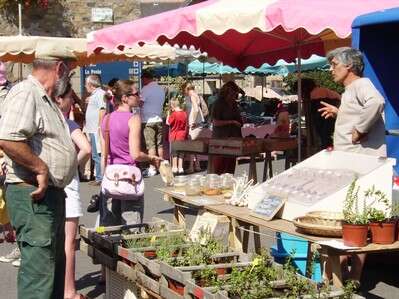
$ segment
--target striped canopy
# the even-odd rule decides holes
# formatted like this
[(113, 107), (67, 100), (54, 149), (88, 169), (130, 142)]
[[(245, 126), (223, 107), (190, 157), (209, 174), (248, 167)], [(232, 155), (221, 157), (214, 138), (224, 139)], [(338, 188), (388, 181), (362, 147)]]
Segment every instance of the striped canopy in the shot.
[(0, 60), (5, 62), (10, 61), (15, 62), (30, 63), (36, 58), (41, 58), (50, 57), (56, 55), (59, 57), (71, 58), (75, 59), (78, 65), (86, 65), (90, 64), (122, 60), (134, 60), (138, 61), (145, 60), (159, 61), (168, 60), (174, 60), (176, 57), (176, 48), (167, 45), (163, 46), (156, 44), (148, 44), (141, 46), (137, 45), (124, 48), (123, 51), (116, 49), (112, 51), (104, 50), (98, 53), (88, 55), (87, 50), (87, 40), (83, 38), (45, 37), (46, 36), (0, 36)]
[(139, 43), (148, 43), (156, 41), (161, 44), (165, 43), (183, 45), (193, 45), (202, 51), (206, 51), (210, 57), (214, 57), (225, 64), (244, 70), (248, 65), (257, 67), (266, 62), (273, 66), (280, 58), (292, 63), (296, 57), (308, 58), (313, 54), (324, 56), (329, 49), (350, 44), (351, 24), (356, 16), (373, 11), (399, 6), (399, 0), (244, 0), (210, 0), (201, 3), (109, 27), (90, 33), (88, 47), (90, 53), (100, 51), (104, 48), (108, 51), (121, 50)]

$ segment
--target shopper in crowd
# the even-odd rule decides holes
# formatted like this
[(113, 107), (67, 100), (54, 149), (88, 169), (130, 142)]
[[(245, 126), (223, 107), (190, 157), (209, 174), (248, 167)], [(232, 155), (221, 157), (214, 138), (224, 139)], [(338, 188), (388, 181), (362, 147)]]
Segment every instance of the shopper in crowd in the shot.
[(312, 146), (318, 146), (317, 150), (325, 149), (333, 145), (333, 138), (335, 123), (335, 118), (329, 118), (325, 119), (318, 111), (320, 108), (324, 107), (321, 102), (327, 103), (336, 107), (339, 107), (340, 103), (341, 95), (333, 90), (323, 87), (318, 86), (314, 80), (310, 78), (304, 78), (302, 81), (302, 93), (306, 109), (305, 114), (309, 124), (311, 140), (309, 141)]
[[(384, 106), (385, 102), (382, 96), (369, 79), (363, 77), (363, 71), (364, 67), (363, 56), (359, 50), (347, 47), (342, 47), (329, 52), (327, 56), (331, 66), (330, 70), (333, 76), (335, 82), (341, 83), (345, 86), (345, 90), (342, 95), (340, 108), (321, 101), (321, 103), (324, 107), (319, 109), (323, 117), (336, 119), (334, 135), (334, 150), (346, 151), (378, 156), (386, 157), (385, 131), (384, 118)], [(365, 260), (366, 254), (360, 254), (356, 255), (352, 255), (352, 267), (348, 274), (349, 278), (356, 281), (360, 281), (361, 275)], [(345, 264), (347, 259), (345, 258), (341, 260)]]
[(5, 98), (8, 93), (9, 89), (11, 88), (11, 84), (10, 83), (7, 79), (7, 74), (6, 67), (5, 63), (1, 62), (0, 63), (0, 105)]
[[(140, 145), (141, 133), (140, 98), (139, 93), (132, 81), (126, 80), (120, 80), (115, 83), (113, 90), (114, 100), (116, 108), (114, 112), (105, 116), (102, 122), (101, 129), (101, 133), (103, 152), (106, 151), (105, 135), (106, 131), (107, 121), (109, 121), (109, 153), (108, 157), (102, 156), (102, 165), (105, 165), (106, 159), (108, 159), (108, 165), (112, 164), (135, 165), (137, 161), (148, 161), (153, 164), (162, 159), (160, 157), (142, 152)], [(100, 224), (106, 226), (114, 225), (139, 223), (143, 221), (144, 205), (144, 198), (133, 199), (128, 197), (124, 200), (108, 198), (101, 200), (100, 213)]]
[(68, 127), (64, 117), (52, 99), (54, 95), (55, 86), (62, 80), (68, 80), (69, 67), (67, 61), (63, 61), (59, 56), (72, 55), (66, 52), (58, 55), (46, 55), (34, 61), (32, 73), (27, 79), (16, 85), (11, 89), (2, 105), (0, 123), (0, 146), (6, 154), (7, 175), (6, 180), (7, 186), (6, 195), (9, 215), (13, 226), (16, 230), (18, 243), (21, 253), (21, 264), (18, 277), (18, 298), (23, 299), (35, 298), (52, 299), (64, 298), (65, 251), (64, 247), (65, 229), (65, 194), (64, 189), (71, 181), (76, 172), (77, 158), (74, 145), (70, 137)]
[[(141, 101), (142, 108), (141, 112), (142, 120), (142, 133), (144, 137), (144, 142), (149, 155), (163, 157), (163, 127), (162, 110), (165, 100), (165, 91), (154, 79), (153, 73), (149, 70), (144, 70), (142, 73), (142, 79), (143, 87), (141, 91)], [(157, 161), (154, 165), (150, 165), (148, 169), (144, 173), (145, 176), (152, 176), (156, 175), (159, 168), (159, 164)]]
[[(65, 224), (65, 254), (66, 258), (65, 279), (64, 299), (77, 299), (82, 297), (81, 295), (76, 293), (75, 282), (75, 257), (76, 237), (79, 221), (79, 217), (83, 216), (80, 194), (78, 169), (76, 169), (75, 175), (72, 181), (65, 189), (66, 196), (65, 215), (66, 219)], [(91, 151), (90, 144), (77, 123), (67, 117), (74, 102), (72, 85), (68, 82), (60, 82), (63, 84), (58, 84), (55, 91), (55, 97), (58, 106), (66, 118), (72, 140), (78, 150), (77, 157), (79, 165), (84, 165), (90, 157)]]
[[(213, 138), (242, 137), (241, 130), (243, 123), (238, 106), (237, 102), (240, 89), (232, 80), (223, 85), (220, 91), (219, 96), (213, 107), (212, 114), (213, 129), (212, 136)], [(235, 171), (236, 159), (229, 157), (213, 157), (213, 169), (216, 174), (229, 173), (234, 174)]]
[(102, 179), (101, 170), (101, 159), (100, 155), (101, 151), (99, 139), (99, 133), (100, 121), (105, 113), (106, 109), (105, 95), (105, 91), (101, 87), (101, 77), (95, 74), (91, 74), (86, 78), (85, 87), (90, 96), (86, 99), (87, 105), (85, 119), (86, 117), (86, 121), (84, 130), (88, 134), (92, 150), (92, 158), (94, 162), (95, 166), (95, 181), (89, 184), (100, 185)]
[(120, 79), (116, 78), (112, 78), (108, 83), (106, 87), (105, 99), (106, 103), (106, 113), (110, 113), (114, 111), (115, 106), (114, 102), (114, 98), (112, 90), (113, 90), (115, 83)]
[[(203, 98), (198, 95), (195, 91), (195, 87), (190, 82), (185, 82), (182, 87), (184, 93), (186, 97), (186, 106), (188, 115), (189, 129), (189, 137), (192, 141), (205, 136), (205, 129), (207, 129), (206, 118), (209, 113), (208, 108)], [(189, 166), (187, 170), (187, 173), (199, 172), (201, 169), (199, 161), (197, 155), (189, 155)]]
[[(167, 123), (170, 127), (169, 132), (169, 140), (170, 142), (186, 140), (187, 136), (188, 126), (188, 122), (187, 113), (181, 108), (182, 104), (177, 96), (171, 99), (170, 104), (171, 113), (167, 116)], [(183, 158), (178, 157), (172, 152), (172, 171), (175, 175), (184, 173), (183, 164)]]
[[(6, 74), (6, 67), (4, 63), (0, 61), (0, 114), (1, 114), (2, 105), (10, 88), (10, 85), (7, 79)], [(0, 262), (7, 263), (11, 263), (15, 266), (20, 266), (20, 251), (17, 245), (15, 248), (5, 255), (0, 257)], [(12, 228), (11, 223), (3, 223), (1, 228), (4, 239), (0, 237), (0, 243), (4, 241), (4, 240), (8, 242), (13, 243), (16, 241), (15, 236), (15, 232)], [(5, 165), (4, 156), (2, 151), (0, 148), (0, 188), (4, 187), (5, 177)], [(4, 200), (5, 193), (3, 188), (2, 196)], [(4, 206), (5, 210), (6, 208), (5, 204)]]

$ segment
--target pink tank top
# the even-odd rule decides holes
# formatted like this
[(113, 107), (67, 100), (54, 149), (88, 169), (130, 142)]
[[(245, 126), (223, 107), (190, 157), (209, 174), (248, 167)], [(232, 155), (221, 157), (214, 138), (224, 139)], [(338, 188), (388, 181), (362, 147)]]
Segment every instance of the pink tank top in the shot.
[(105, 140), (105, 133), (106, 121), (109, 116), (110, 118), (110, 143), (109, 160), (109, 164), (115, 164), (134, 165), (137, 163), (132, 158), (129, 153), (129, 128), (128, 123), (133, 114), (130, 112), (115, 111), (110, 114), (104, 117), (102, 123), (101, 127), (102, 133)]

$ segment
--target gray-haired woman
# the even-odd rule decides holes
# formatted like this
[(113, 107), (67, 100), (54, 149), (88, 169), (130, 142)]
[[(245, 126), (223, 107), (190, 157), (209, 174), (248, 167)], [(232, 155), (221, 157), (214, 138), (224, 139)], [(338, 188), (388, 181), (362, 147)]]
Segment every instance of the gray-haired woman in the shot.
[[(336, 117), (334, 136), (334, 149), (337, 150), (354, 152), (378, 156), (386, 157), (385, 131), (384, 120), (384, 99), (379, 92), (368, 78), (362, 78), (364, 66), (362, 53), (359, 50), (347, 47), (342, 47), (329, 52), (327, 56), (331, 66), (330, 70), (333, 76), (335, 82), (342, 83), (345, 87), (345, 91), (342, 95), (341, 100), (341, 104), (339, 108), (323, 102), (324, 107), (319, 110), (325, 118)], [(366, 255), (363, 254), (352, 255), (352, 265), (351, 270), (348, 274), (350, 279), (356, 281), (360, 280), (363, 267)], [(346, 264), (346, 259), (345, 257), (341, 259), (341, 264)]]

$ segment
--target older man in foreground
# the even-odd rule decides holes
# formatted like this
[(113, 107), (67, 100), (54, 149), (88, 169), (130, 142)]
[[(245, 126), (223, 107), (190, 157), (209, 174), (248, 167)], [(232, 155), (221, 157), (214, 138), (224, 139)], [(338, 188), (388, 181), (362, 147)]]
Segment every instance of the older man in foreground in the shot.
[(18, 298), (23, 299), (37, 298), (48, 299), (64, 298), (64, 290), (65, 255), (64, 250), (65, 198), (64, 187), (71, 181), (76, 169), (76, 152), (70, 137), (67, 124), (61, 112), (53, 101), (53, 93), (56, 85), (61, 80), (68, 80), (69, 69), (67, 62), (60, 57), (68, 57), (69, 53), (47, 54), (43, 53), (43, 57), (34, 61), (32, 74), (25, 80), (13, 87), (8, 94), (0, 109), (0, 146), (6, 154), (7, 173), (6, 182), (6, 194), (8, 209), (12, 224), (16, 231), (18, 245), (21, 251), (21, 264), (18, 276)]
[[(334, 136), (334, 150), (354, 152), (370, 155), (386, 157), (385, 129), (384, 120), (384, 106), (385, 102), (382, 96), (369, 79), (363, 77), (364, 62), (362, 53), (356, 49), (345, 47), (332, 50), (327, 56), (331, 66), (331, 72), (335, 82), (341, 83), (345, 86), (345, 90), (341, 98), (341, 104), (339, 108), (329, 104), (320, 102), (325, 106), (319, 110), (325, 118), (336, 117)], [(347, 274), (349, 278), (355, 281), (360, 281), (361, 275), (365, 260), (366, 254), (359, 254), (357, 255), (352, 255), (352, 264), (351, 271)], [(342, 263), (346, 265), (346, 259), (342, 259)]]

